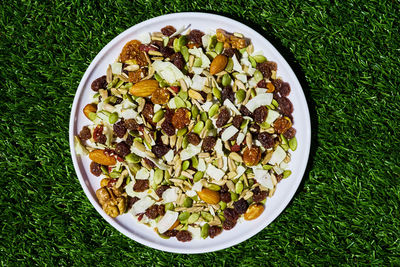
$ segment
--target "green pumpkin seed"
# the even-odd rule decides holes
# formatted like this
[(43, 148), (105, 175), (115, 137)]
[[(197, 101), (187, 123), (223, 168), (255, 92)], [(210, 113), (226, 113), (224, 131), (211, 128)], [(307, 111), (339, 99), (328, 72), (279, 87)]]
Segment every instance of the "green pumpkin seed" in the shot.
[(207, 113), (205, 112), (201, 112), (200, 115), (201, 115), (201, 119), (203, 122), (207, 121), (208, 117)]
[(138, 164), (134, 163), (135, 164), (131, 164), (130, 163), (129, 168), (134, 175), (136, 175), (136, 174), (141, 168), (142, 167)]
[(294, 138), (290, 139), (289, 144), (290, 149), (293, 151), (295, 151), (297, 148), (297, 141), (296, 137), (292, 137)]
[(223, 214), (223, 212), (222, 214), (221, 212), (217, 214), (221, 221), (224, 222), (226, 220)]
[(103, 174), (105, 175), (109, 175), (108, 168), (107, 167), (102, 165), (101, 168)]
[(263, 168), (265, 170), (269, 170), (273, 168), (273, 166), (271, 165), (264, 165)]
[(179, 129), (177, 132), (177, 136), (182, 136), (186, 134), (188, 129), (185, 127), (186, 128)]
[(213, 220), (213, 217), (210, 213), (206, 212), (201, 212), (201, 216), (205, 221), (209, 222)]
[(197, 58), (199, 57), (195, 58), (193, 65), (193, 67), (201, 67), (202, 63), (202, 62), (201, 58)]
[(208, 112), (208, 114), (209, 118), (215, 117), (213, 116), (216, 115), (219, 109), (219, 105), (218, 103), (214, 103), (216, 104), (212, 105)]
[(173, 44), (173, 48), (175, 52), (179, 52), (180, 50), (180, 48), (178, 42), (178, 38), (176, 38), (175, 40), (174, 38)]
[(249, 120), (246, 119), (244, 120), (243, 121), (241, 124), (240, 128), (243, 129), (248, 125), (249, 121)]
[(190, 101), (188, 100), (186, 100), (185, 103), (187, 108), (190, 109), (191, 109), (192, 105)]
[(183, 180), (189, 179), (185, 176), (181, 175), (177, 178)]
[(287, 144), (282, 144), (281, 147), (286, 151), (288, 151), (289, 147), (289, 145)]
[(93, 121), (97, 118), (97, 114), (93, 112), (90, 112), (89, 115), (88, 114), (90, 120)]
[(187, 44), (188, 40), (186, 35), (181, 35), (178, 40), (178, 43), (179, 47), (185, 46)]
[(202, 121), (198, 121), (200, 122), (197, 122), (193, 129), (193, 132), (199, 134), (200, 134), (204, 127), (204, 122)]
[(230, 58), (229, 57), (228, 62), (225, 68), (225, 71), (230, 72), (233, 70), (233, 66), (234, 64), (232, 58)]
[(188, 208), (192, 207), (193, 201), (190, 197), (186, 197), (183, 203), (183, 206), (187, 208)]
[(211, 50), (216, 47), (215, 46), (217, 43), (217, 39), (216, 35), (214, 35), (210, 37), (208, 47), (207, 47), (208, 49), (206, 50)]
[(156, 123), (160, 121), (164, 116), (164, 111), (160, 109), (161, 110), (159, 110), (154, 114), (153, 119), (152, 119), (154, 123)]
[(254, 76), (254, 79), (257, 83), (262, 80), (263, 80), (263, 76), (261, 72), (258, 70), (257, 69), (254, 73), (253, 78)]
[(223, 75), (222, 80), (221, 82), (223, 86), (227, 86), (230, 85), (232, 80), (229, 74), (227, 73)]
[(249, 187), (253, 186), (255, 180), (254, 179), (250, 179), (248, 180), (249, 186)]
[(185, 149), (186, 149), (188, 145), (188, 140), (186, 135), (183, 139), (182, 144), (182, 148)]
[(113, 171), (108, 175), (112, 178), (118, 178), (119, 177), (121, 173), (119, 172)]
[(268, 107), (267, 108), (270, 110), (275, 110), (275, 106), (271, 104), (266, 106)]
[(174, 101), (177, 109), (178, 108), (186, 107), (186, 104), (185, 103), (180, 97), (176, 96), (175, 98), (174, 96)]
[(163, 179), (164, 174), (163, 170), (159, 169), (157, 169), (156, 171), (155, 169), (154, 176), (154, 183), (158, 185), (159, 183), (160, 185)]
[(159, 82), (163, 81), (163, 80), (159, 74), (155, 73), (154, 76), (155, 79)]
[(239, 50), (242, 55), (245, 51), (246, 53), (247, 47), (245, 47)]
[(139, 163), (141, 161), (141, 157), (140, 157), (133, 153), (128, 154), (125, 158), (125, 160), (129, 163)]
[(194, 176), (193, 181), (196, 182), (200, 181), (203, 177), (204, 173), (201, 171), (197, 171)]
[(212, 121), (209, 119), (208, 119), (205, 124), (205, 128), (208, 130), (210, 130), (213, 126)]
[(208, 237), (209, 225), (210, 224), (206, 223), (201, 227), (201, 238), (206, 239)]
[(262, 63), (266, 61), (267, 61), (266, 57), (262, 55), (256, 55), (252, 57), (254, 58), (254, 60), (258, 63)]
[(169, 37), (164, 37), (163, 42), (164, 47), (166, 47), (167, 46), (169, 41)]
[(207, 53), (206, 51), (206, 55), (211, 59), (214, 59), (218, 54), (213, 51), (209, 51)]
[(190, 164), (190, 162), (186, 160), (186, 162), (185, 160), (182, 164), (182, 171), (184, 171), (188, 169)]
[(292, 172), (289, 170), (285, 170), (283, 173), (283, 179), (288, 178), (291, 174)]
[(213, 184), (208, 184), (206, 187), (211, 190), (216, 191), (217, 191), (221, 190), (221, 187), (219, 185)]
[(187, 222), (188, 224), (192, 224), (198, 220), (200, 216), (200, 214), (198, 213), (192, 213), (188, 219)]
[(264, 122), (260, 124), (261, 128), (266, 129), (270, 128), (271, 127), (269, 123), (265, 122)]
[(243, 191), (244, 186), (242, 182), (240, 181), (236, 183), (235, 187), (235, 191), (238, 195), (239, 194)]
[(274, 98), (271, 103), (273, 104), (271, 105), (274, 105), (277, 109), (279, 106), (279, 104), (278, 103)]
[(222, 201), (219, 202), (220, 208), (222, 210), (224, 210), (226, 208), (227, 204), (226, 202)]
[(288, 144), (288, 139), (287, 141), (286, 136), (285, 138), (283, 134), (280, 134), (280, 137), (282, 141), (282, 144)]
[(238, 102), (238, 103), (242, 103), (243, 101), (246, 97), (246, 93), (243, 89), (239, 89), (236, 93), (236, 98)]
[(216, 99), (221, 100), (221, 92), (217, 87), (213, 87), (212, 92), (213, 95)]
[(255, 68), (256, 68), (257, 61), (256, 63), (255, 59), (251, 56), (248, 57), (250, 58), (248, 58), (250, 62), (252, 67)]
[(179, 97), (183, 100), (187, 100), (188, 96), (188, 95), (187, 91), (185, 91), (181, 90), (178, 94)]
[(182, 55), (183, 56), (185, 61), (188, 62), (189, 58), (189, 54), (188, 49), (186, 46), (182, 46), (180, 49), (180, 51)]
[(238, 200), (238, 194), (234, 193), (235, 192), (230, 192), (231, 196), (231, 200), (234, 201)]
[(196, 105), (192, 105), (191, 112), (193, 120), (194, 118), (195, 120), (197, 116), (199, 112), (199, 111), (198, 107)]
[(167, 183), (168, 182), (169, 184), (170, 181), (169, 180), (171, 177), (170, 173), (166, 170), (164, 172), (164, 177)]
[(215, 44), (215, 48), (214, 50), (217, 54), (221, 54), (223, 50), (224, 46), (225, 45), (221, 42), (217, 42), (216, 46)]
[(190, 214), (189, 212), (185, 211), (181, 213), (180, 213), (178, 217), (178, 220), (181, 222), (185, 221), (189, 218)]
[(193, 167), (197, 169), (199, 162), (196, 156), (195, 156), (191, 158), (192, 164)]
[(256, 96), (256, 94), (255, 90), (251, 89), (251, 96), (254, 97)]

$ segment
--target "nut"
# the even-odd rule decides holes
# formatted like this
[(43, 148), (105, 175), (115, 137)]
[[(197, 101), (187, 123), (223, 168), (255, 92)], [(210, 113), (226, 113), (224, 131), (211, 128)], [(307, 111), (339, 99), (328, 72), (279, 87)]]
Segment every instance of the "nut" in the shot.
[(143, 80), (133, 85), (130, 89), (130, 93), (135, 96), (142, 97), (146, 97), (152, 95), (152, 94), (155, 90), (159, 88), (159, 84), (158, 81), (154, 80)]
[(220, 200), (220, 194), (216, 191), (211, 190), (207, 188), (203, 188), (201, 191), (197, 192), (198, 196), (205, 202), (209, 204), (218, 204)]
[(264, 206), (260, 204), (253, 204), (249, 206), (249, 207), (244, 215), (244, 219), (247, 220), (253, 220), (257, 218), (261, 215), (264, 210)]
[(226, 56), (219, 54), (221, 55), (216, 56), (213, 60), (210, 66), (210, 73), (211, 75), (215, 75), (215, 74), (220, 72), (225, 69), (226, 66), (228, 62), (228, 60)]
[(92, 113), (96, 113), (97, 111), (97, 105), (95, 104), (88, 104), (84, 107), (83, 111), (84, 115), (88, 118), (90, 119), (89, 114)]
[(115, 165), (116, 163), (116, 159), (113, 157), (106, 154), (105, 154), (104, 150), (98, 149), (96, 149), (89, 153), (89, 158), (93, 161), (99, 164), (108, 166), (109, 165)]

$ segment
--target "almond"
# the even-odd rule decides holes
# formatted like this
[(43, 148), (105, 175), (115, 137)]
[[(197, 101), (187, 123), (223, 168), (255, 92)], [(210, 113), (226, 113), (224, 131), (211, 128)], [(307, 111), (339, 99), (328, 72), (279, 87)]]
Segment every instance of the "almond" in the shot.
[(224, 70), (228, 62), (228, 60), (226, 56), (222, 55), (217, 55), (213, 60), (210, 66), (210, 74), (213, 75), (220, 72)]
[(83, 112), (85, 116), (89, 119), (90, 119), (90, 113), (96, 113), (97, 111), (97, 105), (95, 104), (88, 104), (83, 108)]
[(220, 200), (220, 195), (218, 192), (211, 190), (207, 188), (203, 188), (201, 191), (197, 192), (200, 198), (201, 199), (205, 202), (209, 204), (218, 204)]
[(109, 165), (115, 165), (116, 163), (116, 159), (113, 157), (106, 154), (105, 154), (104, 150), (98, 149), (97, 150), (93, 150), (93, 151), (89, 153), (89, 158), (93, 161), (99, 164), (108, 166)]
[(257, 218), (261, 215), (264, 210), (264, 206), (260, 204), (253, 204), (249, 206), (249, 207), (244, 215), (244, 219), (247, 220), (253, 220)]
[(152, 94), (155, 90), (159, 88), (159, 84), (158, 81), (154, 80), (143, 80), (133, 85), (130, 89), (130, 93), (135, 96), (142, 97), (146, 97), (152, 95)]

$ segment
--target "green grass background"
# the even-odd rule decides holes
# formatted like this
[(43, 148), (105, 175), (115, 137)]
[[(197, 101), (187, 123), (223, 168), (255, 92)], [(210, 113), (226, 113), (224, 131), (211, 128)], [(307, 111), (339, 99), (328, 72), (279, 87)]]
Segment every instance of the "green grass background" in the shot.
[[(70, 1), (0, 1), (0, 88), (1, 92), (0, 155), (0, 204), (1, 208), (0, 263), (7, 266), (36, 265), (156, 265), (258, 265), (262, 264), (277, 265), (400, 265), (400, 212), (399, 102), (400, 66), (399, 1), (265, 1), (208, 2), (179, 0), (175, 2), (149, 1), (111, 1), (91, 2), (74, 0)], [(202, 11), (220, 14), (239, 20), (256, 29), (276, 46), (293, 67), (301, 82), (309, 103), (313, 127), (312, 151), (309, 164), (301, 186), (290, 205), (270, 226), (249, 240), (226, 250), (200, 255), (179, 255), (153, 250), (131, 240), (106, 223), (90, 204), (77, 179), (69, 153), (68, 130), (70, 110), (79, 81), (93, 58), (114, 37), (132, 25), (159, 15), (183, 11)]]

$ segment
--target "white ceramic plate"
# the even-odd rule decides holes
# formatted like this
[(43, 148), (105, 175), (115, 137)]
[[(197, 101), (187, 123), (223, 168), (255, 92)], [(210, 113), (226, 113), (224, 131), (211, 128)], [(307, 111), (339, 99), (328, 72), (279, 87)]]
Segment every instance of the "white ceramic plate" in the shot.
[[(223, 249), (234, 245), (246, 240), (261, 231), (268, 225), (283, 211), (294, 195), (302, 179), (308, 161), (311, 137), (311, 128), (308, 107), (300, 84), (295, 74), (289, 65), (279, 52), (261, 35), (244, 24), (222, 16), (204, 13), (175, 13), (153, 18), (133, 26), (116, 37), (102, 49), (92, 62), (86, 71), (80, 83), (76, 93), (71, 112), (69, 133), (70, 137), (70, 149), (74, 166), (80, 182), (89, 200), (102, 217), (120, 232), (134, 240), (152, 248), (177, 253), (204, 253)], [(191, 29), (199, 29), (205, 31), (220, 28), (233, 32), (239, 32), (251, 39), (256, 51), (263, 50), (265, 56), (278, 64), (278, 75), (290, 84), (292, 91), (289, 97), (294, 106), (294, 126), (297, 130), (298, 149), (292, 153), (292, 160), (289, 167), (293, 173), (290, 177), (281, 181), (278, 185), (274, 196), (267, 199), (265, 210), (261, 216), (255, 220), (237, 224), (232, 230), (223, 232), (213, 239), (199, 240), (193, 240), (187, 243), (178, 242), (175, 238), (165, 239), (160, 238), (152, 229), (144, 225), (136, 223), (129, 213), (114, 219), (106, 215), (97, 201), (95, 192), (99, 187), (99, 178), (92, 175), (89, 170), (90, 160), (86, 157), (82, 158), (76, 156), (73, 139), (79, 132), (83, 126), (91, 123), (83, 114), (82, 110), (85, 105), (90, 102), (93, 92), (90, 87), (92, 81), (106, 73), (107, 66), (116, 59), (125, 43), (135, 38), (142, 33), (158, 31), (166, 25), (172, 25), (177, 29), (191, 23)]]

